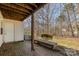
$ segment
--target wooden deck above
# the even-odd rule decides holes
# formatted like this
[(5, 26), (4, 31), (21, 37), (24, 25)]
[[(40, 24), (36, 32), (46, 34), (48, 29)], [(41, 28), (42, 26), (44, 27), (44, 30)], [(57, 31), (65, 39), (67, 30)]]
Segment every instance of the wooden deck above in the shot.
[(2, 12), (4, 18), (16, 20), (22, 21), (27, 17), (33, 13), (37, 10), (39, 9), (44, 5), (46, 4), (44, 3), (0, 3), (0, 9)]

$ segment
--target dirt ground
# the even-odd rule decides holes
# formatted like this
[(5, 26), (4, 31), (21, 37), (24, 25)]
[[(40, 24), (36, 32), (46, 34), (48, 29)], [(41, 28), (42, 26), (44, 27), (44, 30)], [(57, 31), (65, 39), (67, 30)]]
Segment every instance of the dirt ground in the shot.
[(56, 42), (58, 45), (64, 46), (68, 48), (72, 48), (78, 50), (79, 50), (79, 38), (71, 38), (59, 37), (53, 37), (53, 39), (48, 41)]

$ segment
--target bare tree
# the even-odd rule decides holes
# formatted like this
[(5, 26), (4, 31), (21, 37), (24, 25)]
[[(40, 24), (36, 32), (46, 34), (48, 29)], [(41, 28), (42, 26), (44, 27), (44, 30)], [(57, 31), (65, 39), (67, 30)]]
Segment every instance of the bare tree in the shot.
[(69, 11), (70, 11), (72, 7), (71, 6), (70, 4), (65, 4), (64, 7), (65, 5), (64, 10), (65, 11), (66, 11), (68, 16), (67, 16), (69, 21), (69, 25), (71, 29), (72, 36), (74, 37), (74, 33), (71, 22), (70, 17)]
[[(71, 6), (72, 6), (72, 11), (73, 11), (74, 17), (75, 19), (76, 28), (77, 28), (77, 33), (79, 33), (79, 28), (77, 23), (77, 18), (76, 18), (76, 10), (75, 10), (75, 7), (74, 4), (71, 3)], [(78, 35), (78, 34), (77, 35)]]

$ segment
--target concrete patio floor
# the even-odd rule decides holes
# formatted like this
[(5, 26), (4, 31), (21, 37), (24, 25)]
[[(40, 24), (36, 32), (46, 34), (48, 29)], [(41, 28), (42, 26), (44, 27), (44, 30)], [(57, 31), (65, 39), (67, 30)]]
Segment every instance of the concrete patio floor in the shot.
[(35, 51), (31, 51), (31, 42), (29, 41), (25, 41), (21, 42), (9, 43), (3, 44), (1, 48), (0, 49), (0, 55), (3, 56), (65, 56), (59, 52), (55, 51), (49, 49), (35, 44)]

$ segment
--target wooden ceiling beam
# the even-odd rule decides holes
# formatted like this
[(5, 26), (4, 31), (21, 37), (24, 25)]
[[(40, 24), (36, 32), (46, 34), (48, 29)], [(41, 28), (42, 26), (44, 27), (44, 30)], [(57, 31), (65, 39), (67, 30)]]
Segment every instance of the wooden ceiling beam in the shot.
[(21, 15), (17, 13), (13, 12), (10, 10), (10, 11), (3, 9), (1, 9), (2, 14), (4, 18), (9, 19), (17, 20), (20, 21), (25, 20), (23, 18), (28, 16)]
[(18, 5), (18, 2), (17, 4), (13, 3), (10, 4), (16, 7), (14, 8), (17, 8), (19, 10), (23, 11), (23, 12), (31, 14), (32, 10), (31, 10), (27, 8), (21, 7), (23, 6)]
[(16, 4), (10, 3), (2, 3), (2, 5), (4, 5), (8, 7), (16, 10), (22, 12), (26, 14), (26, 13), (30, 14), (30, 12), (26, 10), (24, 12), (24, 9), (20, 8), (21, 7), (14, 5)]
[(28, 9), (32, 11), (34, 10), (29, 6), (24, 3), (23, 4), (21, 3), (15, 3), (15, 4), (20, 6), (26, 9)]
[(29, 6), (33, 9), (33, 11), (39, 8), (34, 4), (30, 3), (31, 4), (25, 4)]
[(42, 3), (36, 3), (36, 4), (38, 7), (38, 9), (42, 6), (46, 5), (46, 3), (40, 4)]
[(29, 14), (21, 12), (12, 8), (10, 8), (4, 5), (0, 4), (0, 9), (3, 9), (11, 11), (17, 13), (21, 15), (27, 16)]
[(34, 3), (29, 3), (32, 5), (37, 8), (39, 7)]
[[(15, 18), (18, 19), (18, 20), (23, 21), (23, 20), (35, 12), (43, 6), (44, 4), (41, 4), (41, 3), (22, 3), (22, 4), (21, 3), (0, 3), (0, 8), (2, 10), (4, 9), (4, 12), (5, 10), (10, 11), (12, 13), (11, 16), (9, 12), (5, 15), (6, 18), (6, 15), (10, 16), (10, 18), (14, 18), (15, 19)], [(12, 15), (14, 13), (15, 15)], [(20, 17), (18, 17), (20, 15)], [(7, 17), (8, 19), (9, 17)], [(5, 14), (6, 12), (4, 13)], [(18, 15), (18, 14), (20, 14)], [(21, 16), (21, 15), (23, 15)], [(17, 15), (16, 15), (17, 14)], [(12, 16), (12, 17), (11, 17)]]

